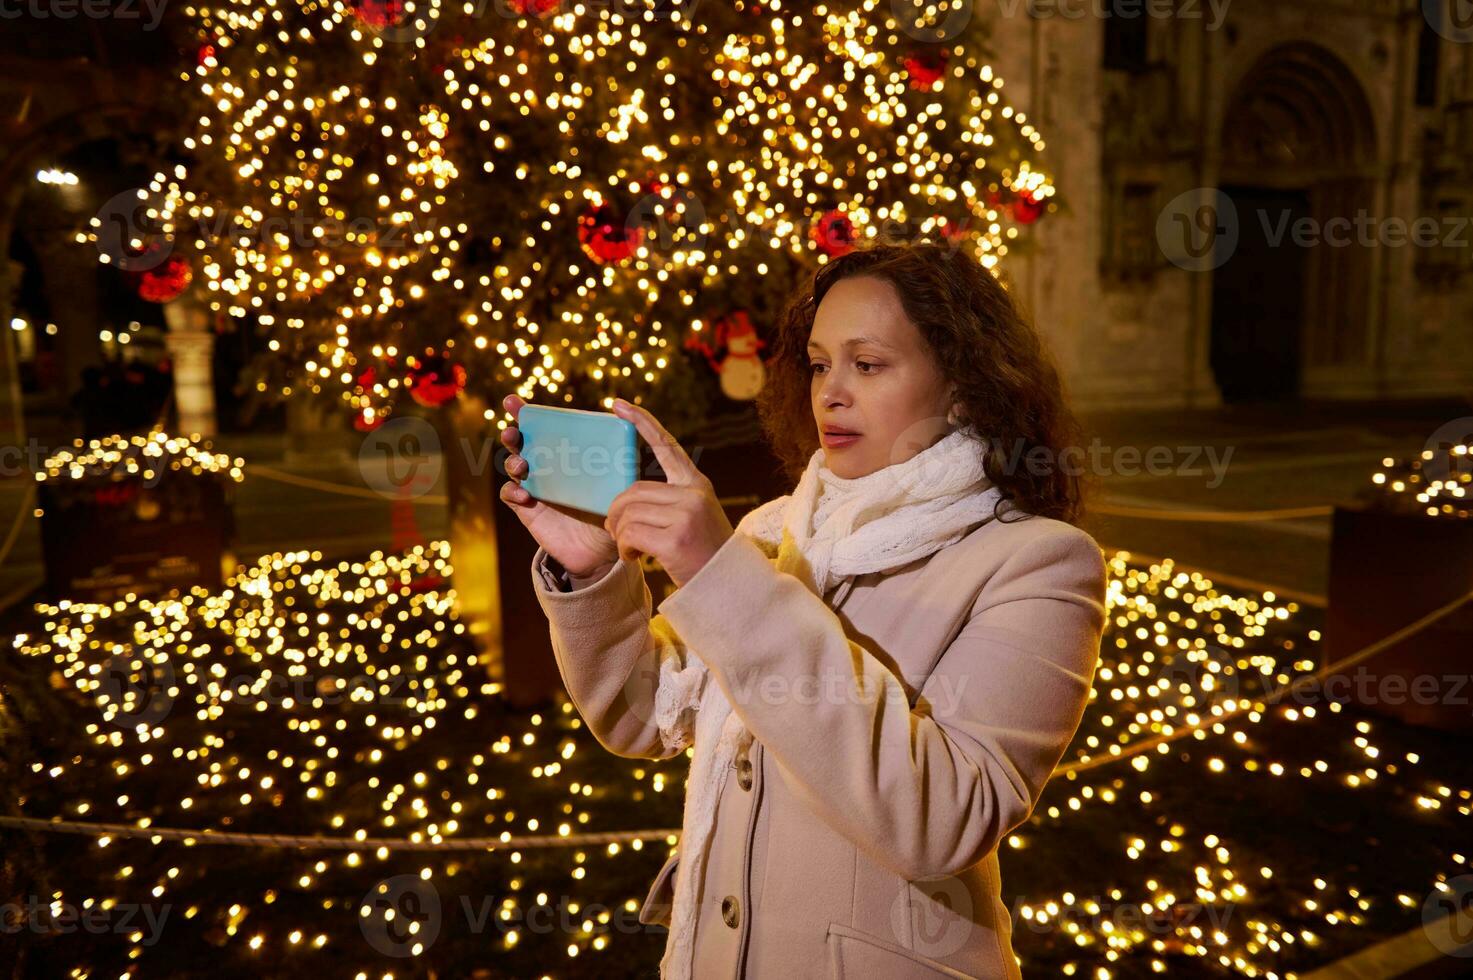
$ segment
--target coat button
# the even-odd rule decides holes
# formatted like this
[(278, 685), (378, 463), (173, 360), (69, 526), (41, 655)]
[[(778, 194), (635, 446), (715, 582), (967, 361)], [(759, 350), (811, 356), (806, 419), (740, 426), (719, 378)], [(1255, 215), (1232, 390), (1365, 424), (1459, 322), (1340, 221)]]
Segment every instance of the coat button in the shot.
[(731, 928), (737, 928), (740, 920), (740, 909), (738, 900), (735, 896), (729, 895), (723, 899), (721, 907), (724, 922)]
[(753, 783), (753, 765), (750, 759), (743, 758), (738, 764), (738, 780), (739, 784), (743, 790), (751, 790)]

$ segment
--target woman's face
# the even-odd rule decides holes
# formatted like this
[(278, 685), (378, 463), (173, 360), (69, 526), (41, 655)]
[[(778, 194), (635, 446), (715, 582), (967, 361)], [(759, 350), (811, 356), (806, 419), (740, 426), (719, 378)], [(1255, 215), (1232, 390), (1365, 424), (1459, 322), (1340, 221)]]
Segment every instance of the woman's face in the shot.
[[(807, 350), (810, 364), (810, 398), (827, 466), (839, 477), (853, 479), (906, 460), (934, 444), (949, 432), (950, 387), (918, 329), (908, 318), (892, 283), (877, 277), (860, 276), (843, 279), (830, 288), (816, 312)], [(829, 434), (830, 427), (858, 434), (852, 437)]]

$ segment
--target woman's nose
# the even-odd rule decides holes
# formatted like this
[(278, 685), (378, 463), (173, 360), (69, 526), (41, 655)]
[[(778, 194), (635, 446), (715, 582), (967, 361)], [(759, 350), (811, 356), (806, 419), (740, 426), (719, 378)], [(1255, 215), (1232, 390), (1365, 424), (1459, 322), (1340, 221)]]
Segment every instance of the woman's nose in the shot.
[(842, 404), (847, 400), (847, 392), (842, 384), (833, 374), (829, 374), (821, 385), (819, 393), (820, 404), (826, 407)]

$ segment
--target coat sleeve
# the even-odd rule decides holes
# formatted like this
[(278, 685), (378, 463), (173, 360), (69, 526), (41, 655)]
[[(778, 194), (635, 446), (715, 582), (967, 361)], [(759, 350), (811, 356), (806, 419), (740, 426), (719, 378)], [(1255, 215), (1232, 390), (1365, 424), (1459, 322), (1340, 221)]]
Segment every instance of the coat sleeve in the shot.
[(979, 589), (963, 626), (937, 662), (913, 706), (900, 678), (870, 651), (848, 637), (837, 614), (797, 578), (774, 567), (749, 540), (734, 534), (690, 580), (660, 604), (660, 612), (698, 650), (732, 705), (795, 793), (821, 818), (881, 864), (912, 880), (957, 873), (981, 860), (1027, 818), (1076, 730), (1089, 699), (1106, 612), (1106, 568), (1100, 548), (1087, 533), (1066, 525), (1026, 539)]
[(570, 591), (565, 572), (540, 546), (532, 560), (533, 589), (549, 622), (554, 655), (571, 700), (597, 740), (611, 753), (624, 757), (662, 759), (676, 755), (692, 737), (694, 711), (657, 711), (657, 692), (662, 678), (682, 672), (687, 665), (686, 648), (664, 616), (651, 617), (652, 598), (638, 561), (622, 559), (600, 580)]

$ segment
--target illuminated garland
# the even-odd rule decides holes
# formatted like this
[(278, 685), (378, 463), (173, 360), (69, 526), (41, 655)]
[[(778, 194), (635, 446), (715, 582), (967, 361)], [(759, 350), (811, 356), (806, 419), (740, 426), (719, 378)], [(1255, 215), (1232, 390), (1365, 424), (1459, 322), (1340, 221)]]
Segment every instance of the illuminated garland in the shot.
[[(332, 563), (309, 551), (269, 556), (239, 573), (221, 593), (107, 604), (60, 603), (37, 606), (41, 629), (15, 638), (15, 652), (54, 671), (56, 683), (86, 704), (52, 761), (37, 764), (21, 794), (29, 816), (346, 837), (393, 837), (429, 843), (489, 835), (558, 834), (677, 824), (685, 758), (656, 762), (609, 757), (564, 701), (552, 714), (506, 719), (455, 614), (447, 544)], [(1028, 966), (1046, 961), (1064, 976), (1115, 977), (1130, 969), (1290, 980), (1286, 957), (1321, 951), (1333, 929), (1414, 922), (1424, 897), (1470, 867), (1467, 848), (1397, 862), (1399, 885), (1391, 892), (1370, 890), (1346, 865), (1341, 841), (1332, 857), (1309, 863), (1304, 848), (1257, 826), (1222, 827), (1211, 794), (1253, 799), (1284, 790), (1328, 804), (1369, 793), (1391, 823), (1416, 826), (1415, 839), (1465, 840), (1473, 790), (1433, 774), (1392, 728), (1375, 738), (1371, 721), (1340, 721), (1341, 703), (1258, 705), (1261, 695), (1314, 668), (1319, 633), (1296, 623), (1301, 608), (1272, 594), (1234, 595), (1169, 562), (1144, 565), (1119, 552), (1109, 559), (1108, 624), (1090, 703), (1068, 758), (1094, 757), (1205, 720), (1203, 728), (1169, 749), (1052, 781), (1031, 818), (1003, 841), (1004, 880), (1024, 891), (1014, 943)], [(377, 977), (391, 964), (365, 944), (359, 919), (383, 914), (359, 900), (381, 878), (410, 872), (450, 894), (497, 889), (495, 942), (477, 935), (472, 956), (492, 956), (500, 970), (597, 975), (638, 941), (608, 924), (614, 911), (632, 919), (658, 855), (641, 855), (641, 845), (402, 856), (373, 848), (331, 854), (278, 852), (253, 886), (218, 870), (229, 854), (191, 862), (173, 844), (103, 838), (84, 858), (104, 873), (71, 880), (55, 898), (85, 908), (147, 896), (181, 905), (183, 922), (242, 963), (269, 953), (309, 970), (316, 950)], [(1070, 866), (1067, 888), (1039, 880), (1028, 860), (1086, 838), (1099, 842), (1087, 874)], [(575, 890), (574, 910), (591, 910), (570, 933), (545, 936), (517, 924)], [(444, 936), (412, 953), (421, 964), (456, 971)], [(118, 953), (144, 970), (171, 946), (128, 945)], [(1124, 902), (1144, 910), (1150, 925), (1117, 924), (1107, 913)], [(1192, 910), (1240, 908), (1216, 927)], [(1049, 929), (1047, 946), (1027, 931)], [(573, 959), (601, 953), (587, 969)]]
[(1388, 457), (1381, 460), (1381, 468), (1372, 475), (1371, 483), (1381, 491), (1378, 503), (1434, 517), (1468, 519), (1473, 516), (1473, 500), (1469, 497), (1473, 488), (1473, 443), (1440, 444), (1436, 449), (1426, 449), (1418, 456), (1405, 461)]
[(46, 459), (42, 468), (35, 473), (36, 482), (63, 479), (79, 479), (115, 475), (137, 476), (147, 480), (156, 479), (161, 469), (196, 473), (224, 473), (237, 483), (244, 480), (244, 459), (210, 452), (210, 443), (190, 436), (171, 436), (161, 431), (154, 431), (144, 435), (113, 435), (91, 440), (76, 440), (71, 448), (59, 451)]

